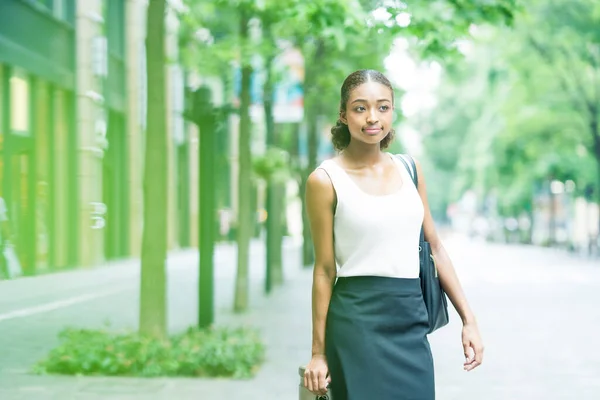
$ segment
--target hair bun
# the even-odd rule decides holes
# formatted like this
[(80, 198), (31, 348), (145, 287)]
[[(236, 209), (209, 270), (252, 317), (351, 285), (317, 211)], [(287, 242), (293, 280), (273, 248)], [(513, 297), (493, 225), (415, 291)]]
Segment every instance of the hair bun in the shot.
[(338, 150), (342, 150), (349, 145), (351, 136), (347, 125), (343, 123), (340, 119), (338, 119), (335, 126), (331, 127), (331, 132), (332, 138), (331, 138), (333, 146)]

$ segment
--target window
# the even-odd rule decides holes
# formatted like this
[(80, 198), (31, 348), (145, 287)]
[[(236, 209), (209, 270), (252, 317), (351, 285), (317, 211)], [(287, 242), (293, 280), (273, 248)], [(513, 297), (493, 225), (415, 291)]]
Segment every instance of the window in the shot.
[(30, 90), (28, 79), (25, 73), (15, 69), (15, 73), (10, 77), (10, 100), (11, 104), (10, 108), (11, 112), (10, 124), (10, 128), (13, 133), (25, 135), (29, 134)]
[(73, 25), (75, 17), (75, 0), (25, 0), (28, 2), (39, 8), (46, 10), (52, 14), (56, 18), (67, 22)]
[(53, 0), (34, 0), (34, 3), (49, 9), (52, 9), (52, 6)]
[[(0, 159), (4, 146), (4, 138), (5, 132), (3, 132), (4, 126), (4, 106), (5, 102), (4, 95), (4, 66), (0, 63)], [(0, 170), (0, 180), (3, 175)], [(0, 189), (1, 192), (1, 186)]]
[(124, 2), (117, 0), (107, 0), (105, 17), (106, 15), (106, 28), (107, 30), (106, 35), (108, 39), (109, 52), (119, 56), (123, 57), (125, 52), (125, 13)]
[(52, 9), (54, 16), (59, 19), (65, 20), (66, 18), (66, 7), (65, 0), (53, 0)]
[(3, 131), (4, 127), (4, 106), (5, 102), (4, 93), (4, 66), (0, 63), (0, 197), (3, 197), (4, 187), (3, 180), (4, 182), (4, 153), (3, 155), (4, 146), (5, 132)]

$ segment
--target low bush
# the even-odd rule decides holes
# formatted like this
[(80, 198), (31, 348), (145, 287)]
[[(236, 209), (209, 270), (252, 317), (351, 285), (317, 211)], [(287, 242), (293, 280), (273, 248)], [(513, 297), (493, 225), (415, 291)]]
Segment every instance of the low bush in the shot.
[(132, 333), (124, 333), (118, 334), (103, 330), (66, 329), (59, 334), (60, 345), (51, 351), (46, 358), (38, 362), (34, 367), (34, 373), (47, 374), (127, 376), (149, 377), (166, 376), (219, 377), (247, 378), (252, 377), (264, 359), (265, 348), (256, 330), (245, 328), (223, 328), (219, 327), (204, 330), (192, 329), (166, 339), (159, 339)]

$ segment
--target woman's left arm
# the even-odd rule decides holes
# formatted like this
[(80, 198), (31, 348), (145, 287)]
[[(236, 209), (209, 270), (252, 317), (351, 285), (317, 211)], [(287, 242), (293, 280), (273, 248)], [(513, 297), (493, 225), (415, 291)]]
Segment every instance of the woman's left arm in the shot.
[(462, 339), (465, 358), (464, 369), (469, 371), (475, 368), (481, 364), (483, 360), (483, 345), (475, 317), (468, 303), (457, 275), (450, 259), (436, 231), (434, 222), (429, 208), (426, 191), (426, 184), (423, 172), (419, 162), (415, 160), (417, 167), (418, 179), (418, 191), (423, 203), (425, 212), (423, 226), (425, 238), (430, 244), (432, 253), (434, 257), (442, 287), (459, 315), (463, 323)]

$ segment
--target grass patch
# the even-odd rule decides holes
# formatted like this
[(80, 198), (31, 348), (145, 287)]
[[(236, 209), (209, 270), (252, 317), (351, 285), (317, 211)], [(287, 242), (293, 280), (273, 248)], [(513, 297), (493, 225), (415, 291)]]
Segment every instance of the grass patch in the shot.
[(59, 333), (60, 345), (52, 350), (47, 357), (35, 364), (33, 372), (39, 374), (125, 376), (148, 377), (168, 376), (249, 378), (253, 376), (264, 360), (265, 347), (257, 331), (249, 328), (226, 328), (221, 327), (202, 330), (192, 328), (183, 333), (162, 340), (133, 333), (113, 333), (103, 330), (93, 330), (68, 328)]

